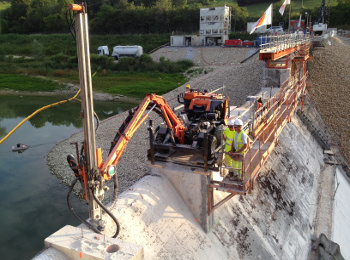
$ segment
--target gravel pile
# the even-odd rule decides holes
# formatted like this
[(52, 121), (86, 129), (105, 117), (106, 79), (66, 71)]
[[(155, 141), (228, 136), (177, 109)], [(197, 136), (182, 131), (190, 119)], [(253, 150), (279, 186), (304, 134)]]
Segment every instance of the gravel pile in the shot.
[[(183, 92), (187, 84), (190, 84), (192, 88), (197, 88), (209, 90), (213, 90), (226, 85), (224, 93), (230, 98), (230, 104), (239, 106), (243, 104), (248, 95), (254, 95), (258, 93), (260, 89), (262, 79), (264, 62), (259, 61), (257, 54), (243, 64), (239, 63), (257, 50), (255, 49), (233, 48), (225, 48), (213, 47), (211, 48), (166, 48), (159, 50), (151, 56), (156, 59), (164, 55), (166, 59), (174, 60), (181, 59), (187, 56), (191, 58), (204, 69), (202, 73), (190, 79), (189, 82), (170, 92), (163, 96), (172, 108), (177, 106), (177, 95)], [(118, 165), (119, 192), (124, 191), (148, 172), (148, 162), (146, 159), (147, 150), (149, 147), (148, 130), (147, 132), (148, 120), (139, 128), (131, 139)], [(56, 145), (50, 152), (47, 158), (47, 162), (53, 174), (57, 175), (62, 182), (68, 185), (74, 180), (74, 176), (66, 161), (66, 157), (69, 153), (75, 155), (75, 147), (69, 143), (76, 142), (81, 143), (83, 140), (83, 132), (78, 132), (62, 142)], [(102, 148), (104, 161), (107, 157), (111, 142), (120, 126), (126, 117), (128, 112), (125, 112), (102, 122), (96, 136), (96, 146)], [(157, 115), (151, 112), (150, 117), (155, 120)], [(155, 125), (160, 122), (159, 118), (155, 121)], [(190, 55), (190, 51), (194, 52)]]
[(350, 94), (350, 38), (340, 37), (335, 37), (326, 41), (325, 47), (318, 48), (314, 49), (314, 58), (309, 64), (309, 77), (308, 81), (311, 85), (310, 92), (313, 99), (325, 123), (331, 132), (331, 133), (336, 139), (341, 138), (341, 150), (347, 162), (350, 162), (350, 100), (349, 102)]

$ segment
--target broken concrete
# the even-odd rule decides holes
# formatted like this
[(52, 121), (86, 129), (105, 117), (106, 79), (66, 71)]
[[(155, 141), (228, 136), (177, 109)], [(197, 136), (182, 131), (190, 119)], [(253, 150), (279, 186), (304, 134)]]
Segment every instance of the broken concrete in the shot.
[(67, 225), (45, 239), (45, 248), (53, 248), (60, 252), (71, 260), (79, 259), (94, 260), (104, 259), (133, 260), (143, 260), (143, 247), (132, 243), (108, 237), (95, 233), (83, 225), (83, 227), (78, 228)]

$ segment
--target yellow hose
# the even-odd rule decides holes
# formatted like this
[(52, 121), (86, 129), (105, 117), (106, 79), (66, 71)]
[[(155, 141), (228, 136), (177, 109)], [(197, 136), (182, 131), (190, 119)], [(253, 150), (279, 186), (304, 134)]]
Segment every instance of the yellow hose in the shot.
[(75, 95), (75, 96), (67, 100), (60, 101), (43, 107), (37, 110), (29, 116), (23, 120), (14, 128), (2, 139), (0, 140), (0, 144), (2, 143), (25, 122), (31, 118), (38, 113), (46, 109), (54, 106), (57, 105), (70, 101), (76, 98), (80, 92), (81, 90), (80, 88)]

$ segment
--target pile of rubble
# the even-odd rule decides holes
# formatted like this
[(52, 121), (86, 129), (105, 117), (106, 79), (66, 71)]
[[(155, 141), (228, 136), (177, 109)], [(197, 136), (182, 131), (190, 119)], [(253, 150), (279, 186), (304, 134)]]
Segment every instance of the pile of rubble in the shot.
[(333, 136), (333, 141), (338, 142), (340, 140), (341, 150), (346, 160), (350, 162), (350, 104), (349, 100), (350, 96), (350, 75), (349, 71), (350, 63), (350, 39), (343, 37), (335, 37), (325, 41), (325, 47), (317, 48), (313, 50), (314, 58), (309, 64), (309, 77), (308, 81), (311, 85), (310, 92), (313, 99), (323, 119)]

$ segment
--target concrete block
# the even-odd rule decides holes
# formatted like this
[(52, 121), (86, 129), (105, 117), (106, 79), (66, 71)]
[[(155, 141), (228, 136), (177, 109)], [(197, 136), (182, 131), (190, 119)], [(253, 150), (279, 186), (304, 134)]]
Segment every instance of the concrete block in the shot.
[(212, 218), (208, 214), (208, 185), (211, 179), (211, 172), (204, 173), (202, 168), (184, 166), (176, 164), (164, 162), (158, 162), (154, 165), (149, 164), (152, 174), (161, 175), (165, 176), (175, 188), (194, 216), (205, 232), (208, 232), (209, 227), (212, 223)]
[(270, 87), (279, 88), (282, 83), (287, 80), (290, 75), (291, 68), (285, 69), (276, 69), (264, 68), (263, 75), (263, 86), (266, 87)]
[(77, 259), (93, 260), (106, 259), (131, 260), (140, 260), (144, 259), (143, 247), (139, 245), (113, 238), (107, 237), (103, 235), (95, 233), (89, 229), (85, 228), (83, 229), (67, 225), (45, 239), (45, 248), (54, 248), (62, 253), (70, 259), (74, 260)]

